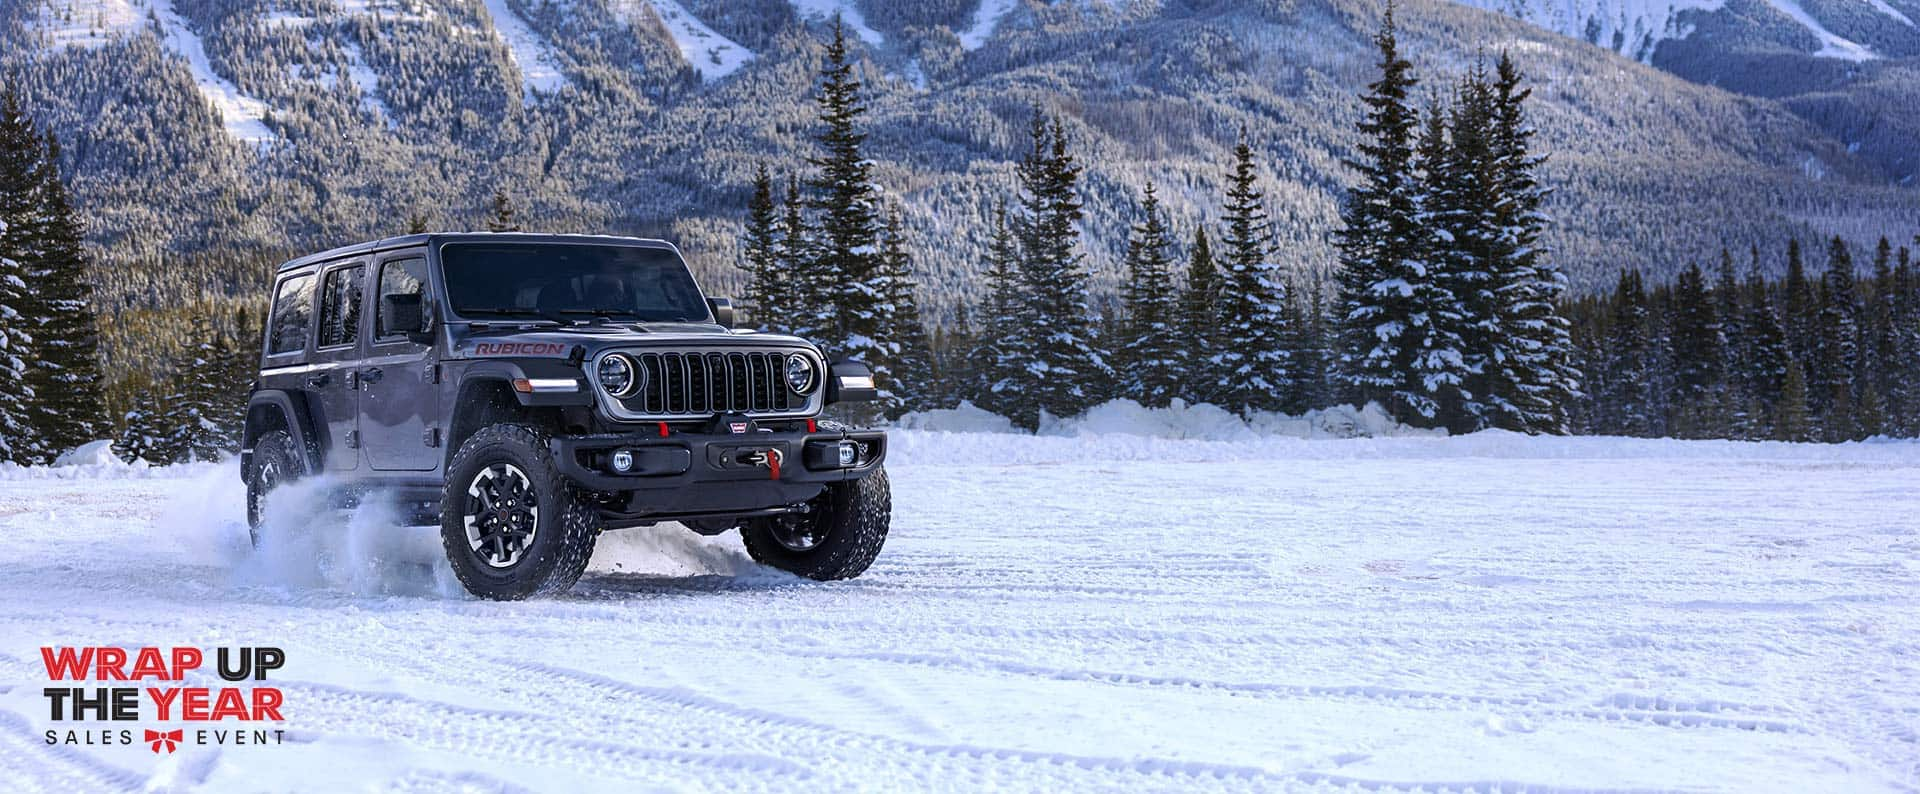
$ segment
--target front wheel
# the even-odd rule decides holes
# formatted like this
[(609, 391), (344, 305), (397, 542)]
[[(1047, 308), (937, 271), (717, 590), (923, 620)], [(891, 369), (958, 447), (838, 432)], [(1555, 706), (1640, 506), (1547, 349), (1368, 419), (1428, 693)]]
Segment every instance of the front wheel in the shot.
[(464, 587), (475, 596), (496, 600), (516, 600), (537, 594), (565, 592), (577, 581), (590, 559), (598, 530), (597, 513), (575, 497), (573, 487), (551, 462), (547, 434), (532, 427), (500, 423), (478, 430), (461, 445), (448, 467), (442, 498), (441, 535), (452, 568)]
[(890, 486), (884, 469), (877, 469), (860, 480), (833, 484), (808, 504), (808, 512), (747, 521), (740, 529), (747, 552), (757, 562), (815, 580), (833, 580), (857, 577), (869, 567), (883, 546), (891, 521)]

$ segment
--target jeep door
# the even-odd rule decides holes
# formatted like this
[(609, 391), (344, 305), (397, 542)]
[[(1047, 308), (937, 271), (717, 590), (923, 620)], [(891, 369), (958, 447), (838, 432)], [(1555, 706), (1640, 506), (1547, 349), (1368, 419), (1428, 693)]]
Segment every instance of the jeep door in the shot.
[(361, 428), (369, 464), (374, 470), (424, 471), (435, 469), (439, 461), (440, 428), (436, 425), (441, 409), (437, 364), (431, 346), (409, 340), (405, 323), (399, 315), (422, 316), (431, 302), (426, 259), (420, 250), (390, 254), (375, 264), (368, 306), (374, 318), (367, 356), (361, 371), (362, 392), (360, 400)]
[(320, 409), (314, 419), (317, 429), (324, 424), (327, 447), (325, 466), (328, 470), (347, 471), (359, 468), (361, 439), (358, 426), (359, 374), (363, 352), (361, 336), (365, 265), (363, 261), (328, 264), (321, 272), (314, 352), (304, 386), (310, 404)]

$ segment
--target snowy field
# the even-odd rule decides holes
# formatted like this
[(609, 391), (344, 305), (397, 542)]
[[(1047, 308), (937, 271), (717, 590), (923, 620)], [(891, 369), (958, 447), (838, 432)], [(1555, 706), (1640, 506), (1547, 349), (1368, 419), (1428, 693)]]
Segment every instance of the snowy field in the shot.
[[(1336, 786), (1370, 790), (1916, 791), (1920, 773), (1920, 443), (1813, 446), (1511, 437), (1200, 441), (1099, 434), (1055, 438), (904, 430), (895, 437), (895, 532), (875, 568), (857, 581), (820, 585), (757, 569), (730, 538), (635, 530), (605, 536), (591, 571), (569, 598), (501, 605), (456, 597), (429, 531), (393, 529), (380, 509), (325, 515), (293, 492), (273, 506), (278, 548), (246, 551), (238, 479), (228, 468), (0, 472), (0, 531), (10, 553), (0, 581), (0, 790), (71, 792), (111, 789), (313, 791), (950, 790), (1250, 791)], [(286, 649), (286, 744), (249, 747), (47, 747), (45, 682), (40, 645), (277, 645)]]

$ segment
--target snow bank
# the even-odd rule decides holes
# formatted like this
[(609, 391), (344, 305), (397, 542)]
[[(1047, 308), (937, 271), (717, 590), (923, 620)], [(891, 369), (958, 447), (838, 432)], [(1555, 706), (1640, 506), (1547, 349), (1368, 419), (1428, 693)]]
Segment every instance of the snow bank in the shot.
[(1393, 421), (1379, 405), (1333, 407), (1296, 417), (1262, 412), (1245, 419), (1216, 406), (1176, 404), (1165, 408), (1147, 408), (1130, 400), (1108, 402), (1072, 419), (1044, 417), (1037, 435), (1017, 431), (1009, 420), (964, 402), (959, 408), (909, 413), (894, 423), (888, 462), (895, 465), (1063, 464), (1120, 461), (1197, 461), (1493, 458), (1502, 459), (1720, 459), (1909, 464), (1920, 454), (1920, 441), (1882, 439), (1838, 445), (1600, 437), (1538, 437), (1503, 431), (1487, 431), (1451, 438), (1441, 431), (1409, 427)]
[[(1043, 416), (1037, 436), (1073, 436), (1130, 435), (1157, 438), (1220, 441), (1243, 441), (1269, 437), (1288, 437), (1304, 439), (1339, 439), (1369, 437), (1444, 437), (1444, 431), (1415, 428), (1397, 423), (1380, 406), (1371, 403), (1362, 408), (1343, 406), (1311, 411), (1299, 417), (1259, 411), (1246, 418), (1212, 404), (1191, 405), (1176, 399), (1171, 406), (1151, 409), (1131, 400), (1115, 400), (1094, 407), (1078, 417), (1066, 418)], [(893, 424), (899, 429), (967, 433), (1020, 433), (1008, 419), (964, 401), (956, 408), (915, 412), (904, 415)]]
[(54, 467), (67, 467), (93, 465), (108, 466), (126, 465), (112, 450), (113, 442), (108, 440), (97, 440), (82, 445), (57, 457)]
[(949, 432), (990, 433), (1013, 433), (1017, 431), (1009, 419), (980, 408), (967, 401), (962, 401), (958, 407), (951, 409), (937, 409), (906, 414), (895, 421), (894, 426), (903, 429)]
[(58, 457), (53, 466), (22, 466), (12, 463), (0, 462), (0, 481), (71, 480), (173, 479), (198, 477), (218, 464), (188, 464), (166, 467), (152, 467), (145, 460), (121, 461), (111, 449), (111, 442), (95, 440)]

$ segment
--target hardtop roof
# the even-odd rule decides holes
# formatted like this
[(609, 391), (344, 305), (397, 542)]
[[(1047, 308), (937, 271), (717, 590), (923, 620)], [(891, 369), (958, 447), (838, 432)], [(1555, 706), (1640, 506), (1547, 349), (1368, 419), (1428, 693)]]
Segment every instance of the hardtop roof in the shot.
[(576, 243), (590, 242), (663, 248), (678, 251), (673, 245), (663, 240), (622, 236), (507, 232), (503, 233), (481, 232), (464, 232), (460, 233), (431, 233), (400, 236), (342, 246), (293, 259), (280, 265), (275, 272), (281, 272), (335, 259), (395, 249), (449, 242), (479, 242)]

